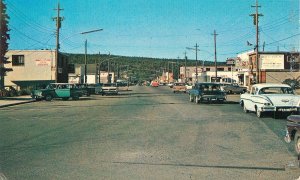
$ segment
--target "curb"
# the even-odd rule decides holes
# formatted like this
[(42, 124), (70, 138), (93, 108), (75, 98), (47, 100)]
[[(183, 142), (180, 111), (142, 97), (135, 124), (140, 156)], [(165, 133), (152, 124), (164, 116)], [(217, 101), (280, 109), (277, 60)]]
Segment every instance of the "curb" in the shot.
[(17, 105), (31, 103), (32, 102), (36, 102), (36, 100), (29, 100), (27, 101), (21, 102), (8, 104), (0, 105), (0, 108), (8, 107)]

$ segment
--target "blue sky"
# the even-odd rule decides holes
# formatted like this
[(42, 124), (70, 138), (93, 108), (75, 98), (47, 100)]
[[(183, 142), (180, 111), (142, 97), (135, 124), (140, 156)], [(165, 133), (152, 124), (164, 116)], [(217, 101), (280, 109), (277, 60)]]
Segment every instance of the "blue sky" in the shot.
[[(88, 40), (88, 53), (112, 54), (117, 55), (168, 58), (183, 58), (185, 50), (189, 59), (195, 59), (195, 52), (185, 48), (194, 46), (198, 42), (200, 51), (198, 58), (210, 61), (214, 61), (214, 43), (212, 34), (215, 29), (217, 33), (217, 61), (224, 61), (229, 57), (235, 57), (237, 53), (254, 48), (247, 45), (247, 40), (255, 45), (255, 27), (251, 15), (256, 10), (250, 6), (255, 4), (255, 0), (60, 0), (60, 6), (64, 9), (60, 14), (65, 18), (62, 24), (60, 42), (62, 52), (75, 53), (84, 53), (84, 40)], [(58, 1), (54, 0), (5, 0), (10, 18), (9, 24), (11, 31), (10, 49), (55, 49), (55, 22), (51, 19), (57, 15), (55, 9)], [(284, 51), (299, 50), (299, 0), (259, 0), (260, 6), (259, 10), (264, 16), (260, 18), (260, 41), (261, 45), (265, 42), (265, 51)], [(104, 31), (83, 35), (79, 33), (103, 27)]]

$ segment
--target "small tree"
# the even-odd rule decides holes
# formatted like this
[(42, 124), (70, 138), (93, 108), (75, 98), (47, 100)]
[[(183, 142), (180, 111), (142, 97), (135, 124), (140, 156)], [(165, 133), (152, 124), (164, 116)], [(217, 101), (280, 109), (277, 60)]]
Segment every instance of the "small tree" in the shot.
[(5, 0), (0, 0), (0, 89), (3, 89), (4, 87), (4, 77), (8, 71), (12, 71), (13, 70), (9, 68), (5, 68), (4, 65), (5, 64), (9, 63), (9, 62), (5, 56), (5, 55), (8, 50), (8, 42), (7, 42), (10, 38), (9, 33), (8, 35), (9, 30), (8, 27), (8, 23), (9, 17), (6, 12), (6, 6), (4, 2), (3, 1)]

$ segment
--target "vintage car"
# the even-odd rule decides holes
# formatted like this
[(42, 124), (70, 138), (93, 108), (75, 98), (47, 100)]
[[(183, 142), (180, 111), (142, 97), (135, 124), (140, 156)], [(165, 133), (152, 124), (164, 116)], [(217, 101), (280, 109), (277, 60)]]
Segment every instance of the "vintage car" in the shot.
[(158, 87), (159, 85), (160, 84), (156, 81), (152, 81), (151, 84), (152, 87)]
[(129, 83), (127, 82), (118, 82), (116, 83), (119, 91), (128, 91), (129, 89)]
[(119, 90), (116, 84), (117, 83), (105, 83), (104, 85), (103, 83), (102, 90), (102, 95), (117, 95), (119, 92)]
[(50, 101), (54, 98), (62, 98), (63, 100), (67, 100), (70, 98), (72, 98), (74, 100), (78, 100), (83, 94), (83, 92), (81, 88), (79, 88), (73, 84), (65, 83), (50, 83), (45, 89), (41, 89), (33, 90), (31, 94), (32, 98), (36, 99), (37, 100), (43, 100)]
[(177, 82), (173, 84), (173, 91), (174, 93), (181, 92), (186, 93), (187, 88), (186, 90), (186, 84), (185, 83), (181, 83)]
[(297, 155), (300, 155), (300, 115), (291, 115), (287, 117), (286, 134), (284, 138), (284, 139), (287, 143), (291, 143), (289, 142), (294, 141), (295, 153), (296, 151)]
[(76, 84), (76, 87), (81, 88), (83, 92), (83, 95), (89, 96), (95, 94), (102, 94), (102, 84), (98, 83), (94, 84), (96, 83), (90, 83), (88, 84)]
[(238, 85), (239, 84), (234, 83), (232, 84), (228, 84), (223, 87), (223, 90), (228, 94), (232, 94), (236, 93), (239, 94), (247, 92), (247, 87), (243, 87)]
[(226, 99), (226, 94), (225, 92), (221, 90), (220, 83), (209, 83), (205, 82), (207, 83), (196, 83), (189, 92), (189, 98), (190, 102), (200, 103), (201, 102), (205, 101), (209, 102), (213, 101), (224, 102)]
[(257, 117), (262, 117), (263, 114), (267, 112), (271, 112), (275, 113), (278, 112), (282, 114), (285, 113), (298, 113), (299, 107), (300, 96), (296, 95), (293, 90), (289, 85), (283, 84), (274, 84), (268, 83), (270, 84), (256, 84), (251, 87), (250, 92), (245, 93), (240, 96), (240, 104), (243, 108), (246, 113), (250, 111), (256, 112)]

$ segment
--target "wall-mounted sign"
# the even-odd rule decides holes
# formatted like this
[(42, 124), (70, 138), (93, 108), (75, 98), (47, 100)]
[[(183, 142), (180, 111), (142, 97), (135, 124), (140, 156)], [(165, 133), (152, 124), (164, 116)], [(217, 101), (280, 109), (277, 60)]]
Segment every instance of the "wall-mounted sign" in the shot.
[(51, 60), (49, 59), (39, 59), (35, 60), (36, 65), (39, 66), (50, 66), (51, 64)]
[(284, 55), (272, 54), (261, 54), (260, 57), (260, 63), (261, 61), (260, 66), (261, 64), (260, 69), (268, 70), (273, 69), (284, 69)]

